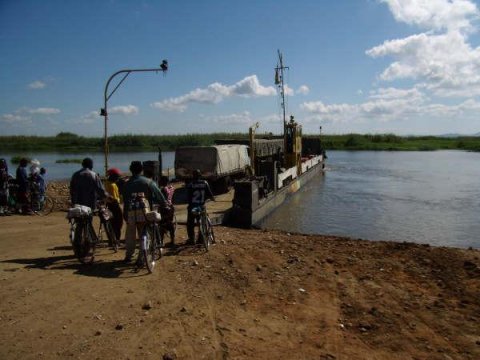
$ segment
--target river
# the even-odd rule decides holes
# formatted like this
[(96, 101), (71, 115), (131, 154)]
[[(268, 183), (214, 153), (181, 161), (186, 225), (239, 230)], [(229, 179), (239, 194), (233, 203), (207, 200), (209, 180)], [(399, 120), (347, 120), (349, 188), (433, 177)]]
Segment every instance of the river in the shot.
[[(407, 241), (437, 245), (480, 248), (480, 153), (456, 151), (410, 152), (328, 151), (327, 172), (310, 182), (263, 222), (263, 227), (295, 232), (328, 234), (375, 240)], [(47, 168), (49, 180), (69, 178), (73, 172), (79, 168), (79, 164), (57, 164), (55, 160), (91, 156), (94, 161), (94, 169), (103, 174), (103, 154), (98, 153), (86, 154), (40, 153), (26, 155), (39, 160)], [(158, 156), (156, 152), (146, 153), (111, 153), (108, 162), (126, 173), (131, 160), (156, 160)], [(173, 168), (174, 156), (173, 152), (164, 152), (163, 157), (163, 169)], [(9, 161), (13, 154), (4, 153), (0, 155)], [(14, 173), (15, 167), (9, 163), (10, 172)]]
[(285, 204), (264, 221), (263, 227), (287, 230), (294, 232), (328, 234), (375, 240), (407, 241), (437, 245), (480, 248), (480, 153), (455, 151), (411, 152), (330, 151), (326, 174), (310, 182), (294, 196), (290, 197)]
[[(48, 180), (56, 180), (69, 179), (73, 173), (81, 167), (80, 163), (57, 163), (58, 160), (73, 159), (77, 159), (81, 160), (86, 157), (92, 158), (94, 162), (94, 171), (104, 175), (104, 157), (103, 153), (67, 153), (45, 152), (22, 152), (21, 156), (39, 160), (41, 164), (40, 166), (47, 168)], [(154, 160), (158, 160), (158, 152), (117, 152), (109, 154), (109, 167), (116, 167), (128, 174), (129, 164), (134, 160), (143, 161)], [(162, 152), (162, 159), (164, 171), (170, 169), (170, 173), (173, 178), (174, 173), (173, 169), (174, 163), (174, 152)], [(8, 163), (10, 174), (15, 175), (16, 165), (11, 165), (11, 158), (20, 154), (18, 152), (10, 153), (0, 153), (0, 158), (5, 158)]]

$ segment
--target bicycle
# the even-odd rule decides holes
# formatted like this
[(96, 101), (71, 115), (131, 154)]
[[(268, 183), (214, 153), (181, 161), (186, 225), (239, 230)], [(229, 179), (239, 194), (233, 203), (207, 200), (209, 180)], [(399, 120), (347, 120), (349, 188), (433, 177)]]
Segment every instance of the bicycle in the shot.
[(162, 208), (160, 212), (161, 216), (161, 220), (159, 225), (162, 238), (164, 238), (165, 234), (169, 234), (168, 235), (171, 241), (171, 243), (175, 243), (175, 237), (177, 225), (177, 221), (174, 207), (172, 205)]
[(34, 200), (32, 195), (31, 203), (32, 209), (36, 215), (43, 216), (49, 215), (53, 210), (55, 207), (56, 203), (54, 199), (46, 195)]
[(99, 243), (103, 241), (103, 232), (105, 232), (107, 236), (108, 241), (108, 245), (113, 249), (115, 253), (118, 251), (119, 245), (119, 239), (116, 237), (111, 220), (113, 216), (112, 212), (108, 209), (106, 205), (100, 202), (99, 201), (97, 208), (94, 212), (94, 214), (99, 216), (100, 221), (98, 233), (98, 239)]
[[(44, 216), (48, 215), (55, 209), (56, 203), (54, 199), (45, 194), (46, 195), (41, 196), (34, 192), (30, 192), (29, 198), (31, 210), (37, 215)], [(9, 191), (8, 204), (9, 208), (12, 213), (19, 213), (21, 210), (21, 204), (18, 203), (17, 193), (18, 191), (18, 186), (13, 179), (9, 181)]]
[(145, 212), (145, 222), (140, 240), (141, 242), (141, 250), (146, 267), (149, 273), (153, 272), (157, 261), (162, 257), (164, 245), (163, 242), (163, 233), (160, 228), (161, 216), (157, 211), (151, 211), (149, 212)]
[(194, 217), (195, 226), (199, 228), (199, 233), (197, 238), (202, 239), (203, 245), (206, 251), (210, 251), (209, 250), (210, 245), (215, 243), (215, 237), (213, 227), (213, 225), (205, 207), (199, 206), (192, 208), (191, 212)]
[(93, 215), (91, 208), (79, 205), (76, 205), (68, 211), (67, 218), (70, 223), (70, 239), (73, 249), (75, 255), (82, 264), (89, 264), (93, 262), (95, 249), (98, 242), (98, 238), (92, 225)]

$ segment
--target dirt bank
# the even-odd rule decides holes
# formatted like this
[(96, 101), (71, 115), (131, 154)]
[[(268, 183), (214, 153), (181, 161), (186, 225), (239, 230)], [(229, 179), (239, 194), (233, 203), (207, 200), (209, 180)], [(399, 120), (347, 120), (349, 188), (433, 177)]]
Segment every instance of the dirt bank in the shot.
[[(209, 253), (190, 247), (182, 247), (162, 258), (155, 274), (149, 275), (145, 271), (135, 272), (120, 262), (124, 255), (124, 249), (116, 254), (105, 248), (99, 249), (94, 266), (79, 265), (67, 241), (68, 225), (63, 213), (57, 212), (45, 217), (0, 217), (0, 260), (1, 286), (0, 321), (0, 359), (173, 359), (453, 359), (480, 359), (480, 251), (440, 248), (409, 244), (360, 241), (333, 237), (294, 235), (280, 232), (249, 231), (220, 227), (216, 228), (218, 243)], [(179, 236), (182, 243), (185, 238), (185, 230), (180, 227)]]

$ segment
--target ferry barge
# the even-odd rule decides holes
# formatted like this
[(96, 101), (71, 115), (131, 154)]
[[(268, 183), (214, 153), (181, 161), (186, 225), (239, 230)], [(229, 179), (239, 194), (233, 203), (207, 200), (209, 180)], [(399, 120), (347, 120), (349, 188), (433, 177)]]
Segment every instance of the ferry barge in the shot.
[(302, 137), (302, 128), (291, 115), (287, 122), (286, 113), (284, 83), (284, 71), (289, 68), (283, 65), (282, 54), (278, 51), (279, 61), (275, 70), (275, 82), (278, 87), (283, 115), (283, 136), (279, 138), (255, 139), (255, 133), (258, 123), (249, 128), (250, 155), (252, 175), (234, 183), (234, 194), (232, 202), (232, 207), (225, 216), (224, 222), (230, 225), (246, 228), (259, 225), (268, 215), (284, 202), (288, 195), (296, 192), (306, 183), (314, 177), (322, 174), (325, 168), (326, 155), (321, 143), (320, 134), (316, 137)]

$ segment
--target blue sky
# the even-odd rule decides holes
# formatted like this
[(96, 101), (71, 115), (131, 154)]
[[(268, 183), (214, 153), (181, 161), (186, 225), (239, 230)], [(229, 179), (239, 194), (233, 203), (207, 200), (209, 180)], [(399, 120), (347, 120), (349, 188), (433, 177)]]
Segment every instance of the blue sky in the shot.
[(441, 134), (448, 133), (474, 134), (480, 132), (480, 37), (480, 13), (478, 0), (322, 0), (166, 1), (70, 1), (0, 0), (0, 134), (5, 135), (52, 135), (66, 131), (89, 136), (103, 136), (103, 117), (99, 116), (105, 85), (111, 74), (122, 69), (156, 68), (164, 58), (170, 63), (168, 74), (132, 73), (109, 100), (109, 134), (168, 134), (205, 133), (217, 131), (246, 132), (251, 124), (260, 122), (259, 131), (279, 133), (281, 128), (279, 101), (273, 81), (278, 49), (282, 51), (285, 63), (290, 69), (285, 77), (288, 93), (288, 114), (294, 114), (307, 133), (316, 133), (321, 125), (324, 132), (332, 134), (351, 133)]

